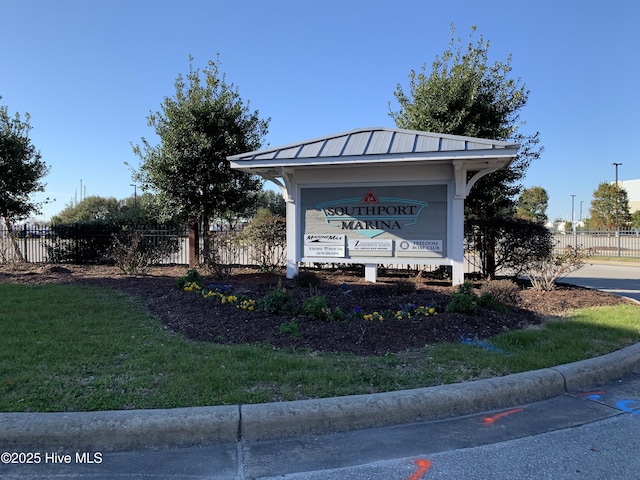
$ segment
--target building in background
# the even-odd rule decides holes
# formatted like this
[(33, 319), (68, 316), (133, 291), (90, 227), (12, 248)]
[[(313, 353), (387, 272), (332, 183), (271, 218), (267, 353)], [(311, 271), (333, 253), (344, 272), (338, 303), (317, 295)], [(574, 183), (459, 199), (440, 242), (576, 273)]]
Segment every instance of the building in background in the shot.
[(629, 209), (630, 213), (640, 210), (640, 179), (636, 179), (634, 180), (623, 180), (619, 181), (621, 188), (624, 188), (627, 192), (629, 203)]

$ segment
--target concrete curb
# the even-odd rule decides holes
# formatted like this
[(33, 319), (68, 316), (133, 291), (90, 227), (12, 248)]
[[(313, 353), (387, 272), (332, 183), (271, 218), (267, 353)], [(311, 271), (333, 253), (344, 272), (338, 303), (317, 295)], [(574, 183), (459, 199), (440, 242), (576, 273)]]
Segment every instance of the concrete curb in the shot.
[(113, 451), (131, 449), (143, 449), (236, 442), (242, 440), (255, 441), (311, 434), (321, 434), (434, 420), (516, 406), (594, 387), (640, 372), (640, 343), (627, 348), (592, 359), (551, 368), (471, 382), (392, 392), (301, 401), (235, 406), (197, 407), (172, 409), (58, 413), (0, 413), (0, 448), (10, 451), (45, 450), (53, 451), (86, 450)]

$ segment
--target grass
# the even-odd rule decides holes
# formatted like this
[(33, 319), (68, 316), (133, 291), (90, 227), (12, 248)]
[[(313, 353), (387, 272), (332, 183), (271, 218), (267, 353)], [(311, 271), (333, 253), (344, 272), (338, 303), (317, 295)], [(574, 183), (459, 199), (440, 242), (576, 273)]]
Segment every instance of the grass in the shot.
[(192, 406), (254, 403), (388, 391), (472, 380), (541, 368), (579, 360), (610, 352), (640, 340), (639, 307), (631, 305), (580, 310), (570, 317), (551, 320), (541, 328), (506, 333), (490, 339), (490, 348), (486, 345), (438, 344), (407, 352), (379, 357), (360, 357), (343, 354), (318, 354), (296, 351), (284, 351), (258, 345), (228, 346), (191, 342), (167, 331), (134, 300), (120, 293), (99, 288), (58, 285), (32, 285), (0, 284), (0, 411), (80, 411), (143, 408), (166, 408)]

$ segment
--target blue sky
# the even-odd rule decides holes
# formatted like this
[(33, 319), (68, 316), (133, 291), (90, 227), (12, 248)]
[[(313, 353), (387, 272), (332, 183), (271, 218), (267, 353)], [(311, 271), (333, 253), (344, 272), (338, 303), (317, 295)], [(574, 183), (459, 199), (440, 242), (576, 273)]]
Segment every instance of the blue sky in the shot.
[(189, 72), (188, 55), (193, 55), (195, 68), (202, 68), (218, 54), (227, 80), (237, 86), (241, 97), (271, 121), (265, 146), (277, 146), (362, 127), (395, 126), (388, 114), (397, 83), (407, 90), (409, 71), (428, 65), (447, 48), (452, 21), (464, 42), (472, 25), (491, 43), (489, 63), (512, 55), (513, 77), (520, 77), (530, 92), (528, 105), (521, 113), (524, 133), (540, 132), (544, 153), (529, 169), (524, 186), (542, 186), (550, 194), (549, 217), (570, 219), (575, 194), (574, 214), (577, 221), (581, 201), (584, 217), (598, 183), (615, 179), (614, 161), (619, 163), (620, 180), (640, 179), (640, 162), (636, 159), (640, 102), (638, 79), (640, 64), (640, 3), (631, 0), (579, 3), (564, 0), (528, 2), (499, 1), (353, 0), (310, 2), (295, 0), (181, 0), (0, 0), (4, 46), (0, 51), (0, 97), (11, 113), (31, 114), (31, 140), (52, 170), (46, 178), (48, 196), (55, 199), (38, 219), (47, 219), (83, 194), (124, 198), (133, 194), (131, 174), (125, 163), (139, 164), (130, 147), (144, 137), (153, 143), (158, 140), (146, 119), (150, 111), (158, 111), (164, 97), (173, 96), (176, 76)]

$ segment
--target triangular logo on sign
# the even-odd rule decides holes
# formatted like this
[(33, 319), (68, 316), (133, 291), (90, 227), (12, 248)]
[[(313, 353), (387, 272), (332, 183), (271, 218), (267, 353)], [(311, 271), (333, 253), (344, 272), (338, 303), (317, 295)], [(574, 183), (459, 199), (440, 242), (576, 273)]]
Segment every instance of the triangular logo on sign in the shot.
[(373, 190), (369, 190), (362, 200), (362, 203), (379, 203), (378, 199), (372, 191)]

